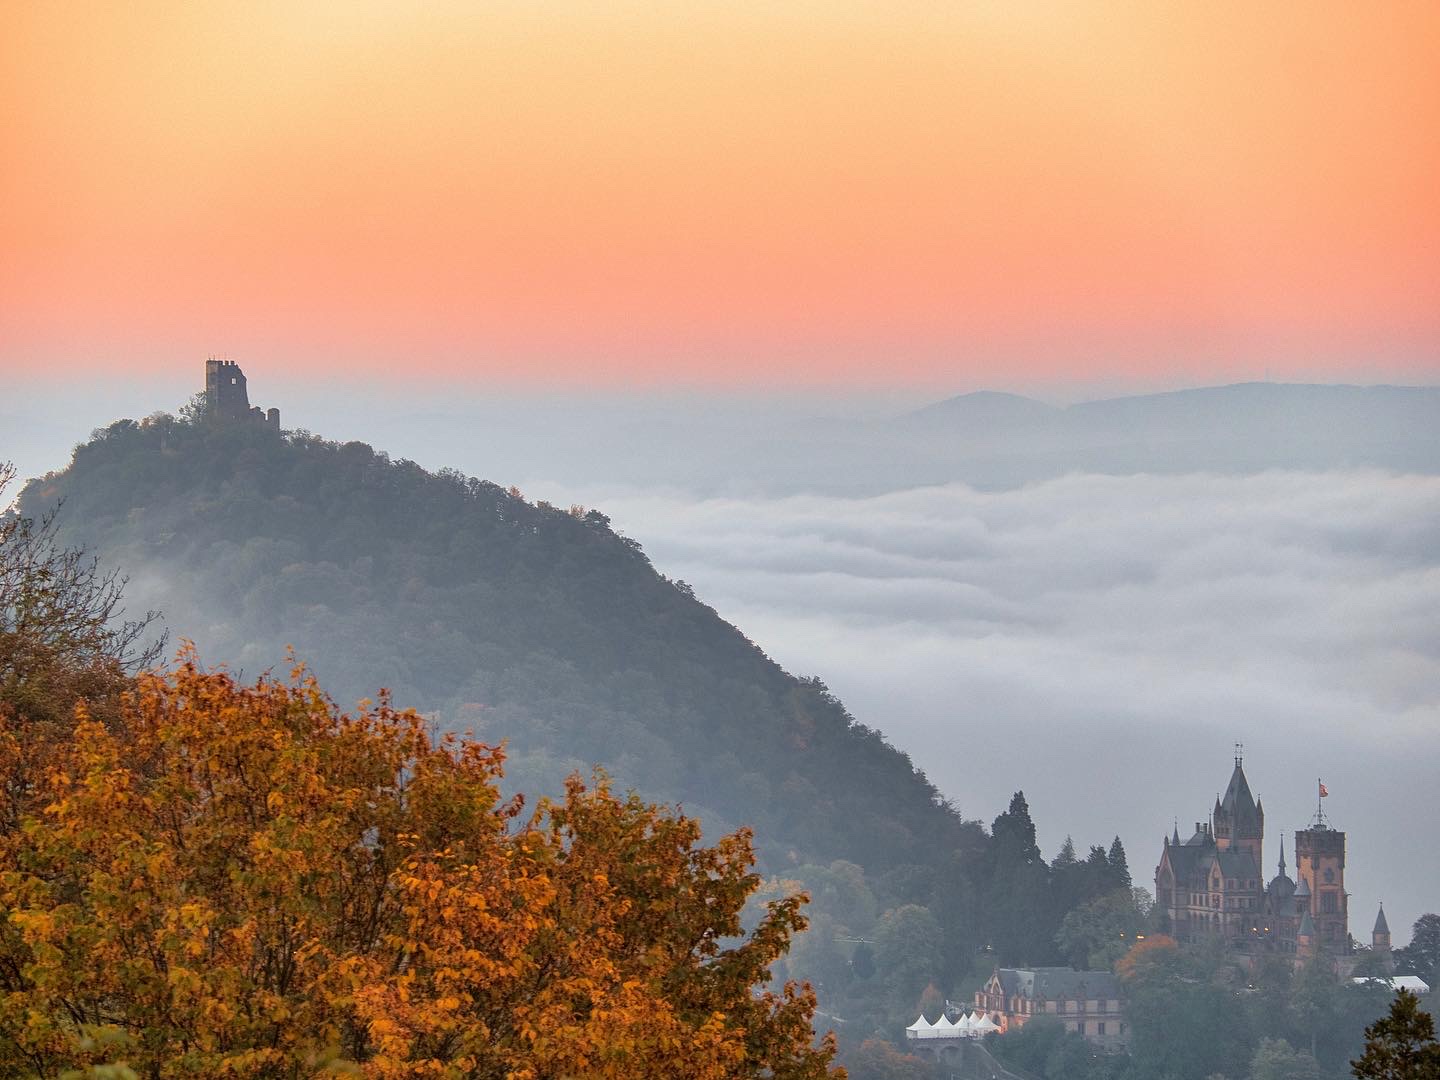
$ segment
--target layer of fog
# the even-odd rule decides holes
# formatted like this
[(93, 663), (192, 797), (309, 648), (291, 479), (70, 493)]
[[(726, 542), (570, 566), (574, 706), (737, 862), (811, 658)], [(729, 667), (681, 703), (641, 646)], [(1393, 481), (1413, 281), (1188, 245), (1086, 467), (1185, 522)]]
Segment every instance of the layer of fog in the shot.
[(1023, 787), (1050, 855), (1068, 832), (1082, 845), (1122, 835), (1139, 881), (1151, 877), (1161, 837), (1177, 819), (1186, 836), (1228, 780), (1233, 742), (1244, 741), (1248, 776), (1268, 811), (1267, 875), (1273, 872), (1279, 834), (1303, 827), (1315, 811), (1317, 777), (1331, 790), (1324, 808), (1348, 834), (1352, 927), (1363, 940), (1381, 898), (1399, 937), (1416, 915), (1440, 907), (1440, 870), (1429, 856), (1440, 817), (1440, 478), (1351, 471), (1320, 474), (1273, 472), (1248, 477), (1075, 475), (1006, 492), (982, 492), (960, 485), (900, 491), (877, 497), (711, 498), (550, 485), (540, 495), (603, 506), (618, 528), (641, 539), (659, 570), (682, 579), (791, 671), (819, 674), (861, 720), (886, 732), (968, 816), (990, 819)]
[[(250, 371), (252, 401), (281, 407), (285, 425), (370, 443), (399, 457), (521, 486), (528, 496), (600, 507), (670, 575), (682, 579), (792, 671), (823, 677), (861, 721), (887, 732), (969, 816), (989, 820), (1019, 787), (1030, 797), (1047, 854), (1070, 832), (1081, 845), (1123, 836), (1138, 881), (1150, 877), (1159, 838), (1177, 817), (1185, 834), (1227, 782), (1232, 742), (1245, 741), (1248, 773), (1269, 811), (1267, 862), (1273, 867), (1278, 832), (1291, 833), (1313, 814), (1316, 777), (1331, 787), (1327, 808), (1349, 833), (1353, 928), (1364, 932), (1381, 897), (1400, 937), (1418, 912), (1440, 909), (1440, 871), (1427, 856), (1440, 823), (1440, 479), (1440, 414), (1432, 391), (1390, 419), (1388, 398), (1343, 432), (1273, 389), (1232, 394), (1181, 438), (1163, 438), (1177, 412), (1120, 417), (1108, 442), (1052, 427), (1048, 411), (982, 399), (914, 423), (901, 420), (924, 396), (612, 394), (422, 391), (373, 383), (321, 385)], [(64, 466), (70, 446), (112, 419), (179, 407), (191, 390), (189, 374), (171, 380), (12, 384), (0, 397), (0, 459), (15, 459), (22, 476)], [(1277, 399), (1304, 423), (1270, 440)], [(1412, 473), (1345, 466), (1402, 462)]]

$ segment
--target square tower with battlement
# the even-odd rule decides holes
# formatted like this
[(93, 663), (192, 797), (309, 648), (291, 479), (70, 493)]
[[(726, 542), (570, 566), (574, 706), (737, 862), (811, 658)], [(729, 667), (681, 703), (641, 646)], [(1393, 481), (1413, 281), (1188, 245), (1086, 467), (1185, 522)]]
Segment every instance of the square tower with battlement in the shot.
[(228, 359), (210, 358), (206, 360), (205, 377), (206, 413), (212, 419), (225, 422), (252, 421), (264, 424), (278, 432), (280, 425), (279, 409), (274, 408), (264, 411), (249, 403), (246, 377), (236, 361)]
[(1344, 951), (1348, 945), (1348, 907), (1344, 881), (1346, 834), (1329, 826), (1323, 819), (1318, 817), (1310, 827), (1295, 833), (1296, 876), (1309, 886), (1311, 916), (1314, 923), (1318, 948), (1325, 952)]

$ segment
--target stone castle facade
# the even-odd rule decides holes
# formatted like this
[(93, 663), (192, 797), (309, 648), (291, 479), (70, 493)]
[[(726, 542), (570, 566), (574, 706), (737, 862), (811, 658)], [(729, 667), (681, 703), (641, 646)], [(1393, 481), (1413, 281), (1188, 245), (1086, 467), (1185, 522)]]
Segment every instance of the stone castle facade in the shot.
[[(1193, 834), (1183, 842), (1177, 828), (1164, 841), (1155, 876), (1156, 901), (1165, 930), (1182, 943), (1220, 940), (1230, 952), (1255, 959), (1265, 955), (1281, 955), (1299, 964), (1321, 956), (1340, 974), (1352, 965), (1353, 944), (1349, 929), (1348, 895), (1345, 889), (1346, 833), (1333, 827), (1319, 808), (1310, 826), (1294, 833), (1295, 879), (1289, 877), (1282, 836), (1276, 873), (1268, 882), (1263, 878), (1265, 827), (1264, 804), (1253, 797), (1238, 751), (1224, 796), (1217, 799), (1207, 821), (1196, 821)], [(1374, 952), (1389, 957), (1389, 935), (1382, 909), (1372, 934)]]

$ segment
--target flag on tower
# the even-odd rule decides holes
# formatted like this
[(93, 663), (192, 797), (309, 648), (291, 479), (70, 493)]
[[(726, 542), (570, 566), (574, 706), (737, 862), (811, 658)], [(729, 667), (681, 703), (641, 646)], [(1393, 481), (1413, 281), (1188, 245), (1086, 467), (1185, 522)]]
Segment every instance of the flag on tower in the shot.
[(1319, 796), (1323, 798), (1328, 796), (1328, 790), (1323, 782), (1319, 782)]

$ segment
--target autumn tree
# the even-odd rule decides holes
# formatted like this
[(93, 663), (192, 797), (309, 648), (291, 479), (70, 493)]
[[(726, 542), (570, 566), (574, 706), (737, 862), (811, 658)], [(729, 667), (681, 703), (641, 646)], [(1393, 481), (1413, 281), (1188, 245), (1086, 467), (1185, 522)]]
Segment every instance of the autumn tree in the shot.
[(863, 1041), (859, 1047), (848, 1053), (845, 1059), (847, 1070), (853, 1080), (933, 1080), (935, 1069), (921, 1057), (903, 1052), (883, 1040), (871, 1038)]
[(1404, 989), (1397, 993), (1388, 1015), (1366, 1028), (1365, 1054), (1351, 1064), (1354, 1076), (1363, 1080), (1440, 1080), (1440, 1043), (1436, 1042), (1434, 1021), (1430, 1015), (1420, 1009), (1418, 997)]
[(800, 895), (774, 899), (748, 936), (739, 915), (756, 885), (749, 834), (741, 832), (704, 847), (695, 821), (572, 777), (563, 797), (528, 814), (498, 793), (503, 753), (470, 740), (430, 737), (420, 716), (381, 703), (342, 716), (304, 673), (245, 686), (184, 656), (174, 672), (139, 675), (115, 725), (97, 723), (84, 704), (45, 781), (43, 810), (26, 813), (0, 868), (0, 903), (10, 932), (0, 940), (0, 1075), (47, 1076), (106, 1064), (145, 1076), (307, 1077), (342, 1069), (379, 1077), (741, 1077), (808, 1080), (832, 1075), (833, 1041), (814, 1043), (809, 988), (759, 989), (803, 922)]
[[(163, 646), (151, 631), (157, 616), (152, 612), (127, 620), (122, 599), (125, 580), (117, 572), (104, 570), (96, 558), (58, 541), (54, 508), (39, 520), (18, 514), (0, 515), (0, 711), (22, 715), (30, 722), (68, 722), (76, 697), (99, 698), (115, 691), (121, 676), (156, 661)], [(14, 479), (13, 465), (0, 461), (0, 496)]]

